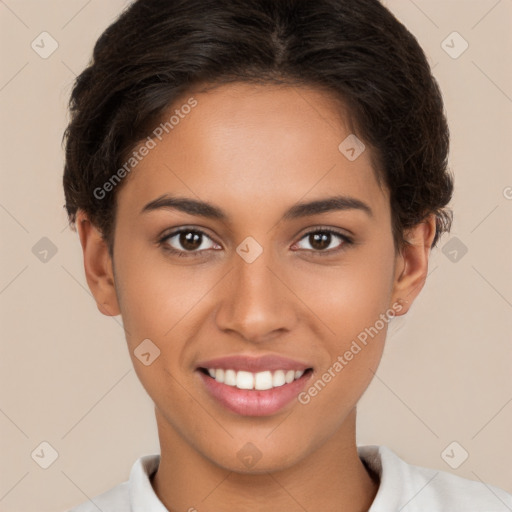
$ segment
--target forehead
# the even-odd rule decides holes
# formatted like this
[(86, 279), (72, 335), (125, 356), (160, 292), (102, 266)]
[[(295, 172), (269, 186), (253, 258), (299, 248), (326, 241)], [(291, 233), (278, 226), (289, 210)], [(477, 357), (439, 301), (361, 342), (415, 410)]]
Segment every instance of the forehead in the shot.
[[(350, 150), (356, 140), (342, 104), (331, 95), (315, 88), (237, 83), (215, 87), (206, 91), (195, 90), (184, 95), (163, 115), (162, 121), (168, 125), (160, 139), (153, 137), (155, 145), (136, 166), (119, 192), (119, 211), (126, 202), (132, 207), (141, 207), (166, 193), (197, 198), (229, 208), (251, 210), (255, 207), (273, 210), (278, 206), (287, 206), (302, 200), (342, 194), (354, 196), (367, 203), (373, 203), (373, 210), (386, 209), (388, 202), (387, 191), (380, 188), (376, 180), (368, 145), (355, 160)], [(356, 145), (355, 149), (358, 153), (362, 147)], [(183, 107), (194, 103), (194, 108)]]

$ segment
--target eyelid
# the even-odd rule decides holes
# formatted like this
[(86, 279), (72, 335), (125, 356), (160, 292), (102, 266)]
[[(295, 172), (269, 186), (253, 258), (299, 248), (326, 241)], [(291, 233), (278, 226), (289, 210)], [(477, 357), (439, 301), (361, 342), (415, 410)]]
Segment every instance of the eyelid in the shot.
[(301, 236), (299, 240), (310, 234), (320, 232), (328, 232), (334, 234), (343, 238), (350, 239), (352, 242), (353, 236), (346, 231), (340, 228), (337, 228), (325, 225), (320, 225), (312, 228), (308, 228)]

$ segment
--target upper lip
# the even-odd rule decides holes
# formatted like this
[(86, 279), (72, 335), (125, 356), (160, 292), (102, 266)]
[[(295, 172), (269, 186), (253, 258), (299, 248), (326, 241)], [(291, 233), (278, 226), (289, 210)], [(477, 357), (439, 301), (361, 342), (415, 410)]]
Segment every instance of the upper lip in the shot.
[(236, 371), (246, 371), (256, 373), (264, 371), (289, 370), (296, 370), (303, 371), (311, 367), (310, 365), (293, 359), (277, 355), (271, 354), (260, 356), (249, 356), (237, 354), (203, 361), (197, 364), (197, 368), (216, 369), (232, 369)]

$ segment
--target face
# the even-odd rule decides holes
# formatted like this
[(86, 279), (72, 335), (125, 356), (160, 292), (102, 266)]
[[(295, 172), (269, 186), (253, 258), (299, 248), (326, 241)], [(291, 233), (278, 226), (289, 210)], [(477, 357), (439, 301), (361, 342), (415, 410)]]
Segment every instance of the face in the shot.
[[(135, 370), (156, 407), (160, 436), (177, 439), (191, 451), (231, 471), (270, 471), (295, 465), (343, 431), (380, 361), (389, 319), (403, 308), (395, 302), (407, 291), (399, 277), (405, 261), (394, 249), (388, 191), (378, 185), (371, 165), (369, 147), (351, 162), (338, 147), (351, 133), (333, 99), (314, 89), (240, 84), (230, 84), (192, 96), (198, 102), (141, 160), (118, 192), (113, 263), (115, 298), (95, 292), (98, 302), (121, 313)], [(264, 455), (253, 469), (243, 459), (243, 449)], [(425, 267), (410, 265), (421, 274)], [(410, 291), (416, 280), (407, 281)], [(257, 385), (260, 389), (238, 389)], [(173, 111), (190, 98), (189, 94)]]

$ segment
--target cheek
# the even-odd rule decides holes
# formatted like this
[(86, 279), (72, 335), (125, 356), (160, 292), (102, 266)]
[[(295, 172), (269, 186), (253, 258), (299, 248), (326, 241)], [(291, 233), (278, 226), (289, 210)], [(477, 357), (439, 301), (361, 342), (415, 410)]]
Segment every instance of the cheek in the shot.
[(336, 268), (330, 267), (319, 268), (319, 272), (310, 272), (295, 280), (303, 286), (296, 293), (307, 298), (308, 303), (316, 315), (313, 324), (328, 327), (318, 332), (327, 355), (315, 378), (316, 385), (304, 398), (305, 402), (311, 401), (313, 408), (318, 407), (318, 413), (327, 402), (342, 411), (355, 405), (373, 377), (381, 358), (389, 322), (394, 313), (389, 311), (389, 303), (392, 292), (394, 257), (392, 245), (387, 240), (383, 240), (372, 249), (359, 250), (347, 256), (342, 265)]
[(131, 347), (146, 338), (164, 341), (171, 339), (180, 322), (194, 307), (208, 291), (210, 287), (207, 281), (194, 278), (194, 271), (192, 266), (177, 267), (166, 263), (162, 257), (145, 256), (137, 258), (126, 252), (117, 264), (118, 293), (120, 297), (120, 305), (123, 322), (127, 332), (127, 339)]
[(358, 250), (352, 254), (348, 254), (345, 260), (339, 266), (318, 266), (315, 271), (311, 271), (311, 267), (305, 267), (300, 271), (296, 271), (293, 279), (295, 291), (299, 297), (304, 297), (306, 303), (322, 322), (340, 342), (345, 342), (359, 333), (364, 328), (374, 324), (381, 314), (387, 310), (392, 291), (393, 271), (394, 260), (390, 251), (364, 250)]
[[(321, 367), (317, 369), (310, 385), (299, 398), (299, 402), (304, 405), (304, 416), (311, 417), (325, 416), (324, 428), (330, 432), (336, 431), (344, 420), (345, 414), (355, 406), (374, 376), (382, 356), (388, 326), (394, 312), (389, 313), (389, 301), (391, 294), (391, 279), (392, 271), (391, 260), (387, 261), (369, 258), (368, 265), (359, 264), (345, 267), (333, 273), (328, 280), (325, 276), (311, 275), (308, 286), (308, 299), (321, 321), (329, 330), (322, 329), (321, 348), (325, 353)], [(331, 411), (331, 415), (326, 415), (327, 408)], [(310, 427), (314, 430), (315, 426), (311, 423)]]

